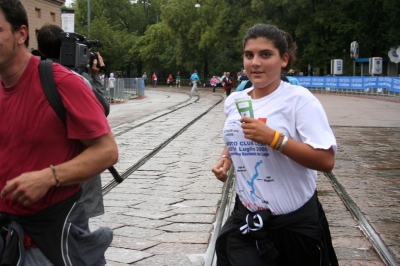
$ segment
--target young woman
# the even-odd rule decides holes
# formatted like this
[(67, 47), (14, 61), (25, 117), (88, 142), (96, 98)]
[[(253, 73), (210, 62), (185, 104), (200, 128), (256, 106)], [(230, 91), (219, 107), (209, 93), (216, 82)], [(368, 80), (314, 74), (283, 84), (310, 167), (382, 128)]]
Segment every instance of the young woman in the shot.
[[(227, 179), (227, 172), (233, 163), (236, 170), (236, 201), (234, 210), (222, 229), (216, 243), (217, 265), (250, 265), (254, 266), (277, 265), (281, 266), (302, 265), (312, 266), (317, 265), (338, 265), (331, 242), (329, 230), (325, 216), (316, 195), (316, 185), (317, 171), (330, 172), (334, 165), (334, 156), (337, 148), (335, 138), (330, 127), (324, 110), (317, 98), (305, 88), (281, 81), (281, 74), (290, 68), (295, 56), (295, 46), (290, 35), (274, 26), (263, 24), (257, 24), (248, 30), (243, 42), (244, 50), (243, 63), (247, 74), (252, 83), (253, 87), (231, 94), (225, 101), (224, 110), (227, 118), (224, 126), (223, 137), (226, 144), (221, 156), (212, 170), (216, 177), (223, 182)], [(247, 97), (251, 99), (254, 117), (245, 116), (241, 117), (234, 100)]]
[(212, 87), (213, 91), (214, 95), (215, 94), (215, 90), (218, 82), (218, 78), (217, 80), (216, 76), (214, 76), (210, 79), (210, 83)]

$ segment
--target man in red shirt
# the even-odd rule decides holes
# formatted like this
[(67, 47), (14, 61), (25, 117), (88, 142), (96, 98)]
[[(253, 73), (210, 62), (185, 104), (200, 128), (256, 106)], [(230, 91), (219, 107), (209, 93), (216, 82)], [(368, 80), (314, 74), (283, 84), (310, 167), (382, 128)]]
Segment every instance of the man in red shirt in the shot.
[(151, 78), (152, 80), (153, 87), (157, 87), (157, 74), (154, 72)]
[(1, 0), (0, 5), (0, 77), (0, 159), (2, 163), (0, 169), (0, 208), (1, 226), (8, 226), (7, 248), (0, 260), (12, 264), (12, 260), (18, 260), (29, 264), (31, 258), (40, 260), (43, 264), (49, 261), (57, 266), (68, 260), (73, 265), (105, 265), (104, 253), (112, 240), (112, 229), (101, 228), (93, 232), (88, 229), (88, 221), (82, 201), (80, 184), (94, 177), (117, 162), (118, 150), (102, 107), (90, 89), (81, 78), (58, 64), (52, 63), (55, 82), (65, 107), (67, 121), (66, 126), (51, 107), (43, 91), (38, 70), (39, 59), (31, 55), (29, 48), (29, 38), (28, 21), (25, 9), (18, 0)]

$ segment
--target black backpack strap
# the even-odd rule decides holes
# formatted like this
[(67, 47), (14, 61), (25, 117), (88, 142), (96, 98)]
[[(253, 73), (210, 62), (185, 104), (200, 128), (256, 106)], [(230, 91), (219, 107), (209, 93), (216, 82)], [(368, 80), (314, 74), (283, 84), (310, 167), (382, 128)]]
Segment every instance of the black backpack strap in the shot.
[[(48, 60), (40, 60), (39, 67), (39, 72), (43, 90), (51, 106), (63, 123), (66, 124), (66, 111), (64, 106), (62, 100), (55, 83), (54, 78), (52, 65), (52, 61), (47, 59)], [(123, 180), (115, 168), (112, 166), (108, 169), (112, 175), (113, 175), (114, 179), (117, 183), (121, 183)]]
[(249, 80), (248, 80), (243, 89), (243, 90), (248, 88), (252, 87), (252, 82)]
[(114, 167), (115, 166), (112, 166), (109, 168), (108, 169), (113, 176), (114, 179), (117, 183), (121, 183), (124, 179), (122, 178)]
[(31, 53), (36, 56), (38, 56), (42, 59), (40, 60), (46, 60), (46, 56), (38, 50), (32, 50), (32, 51)]
[(40, 60), (39, 66), (39, 70), (42, 87), (47, 98), (51, 106), (63, 123), (66, 124), (66, 111), (64, 106), (62, 100), (55, 83), (54, 78), (52, 64), (52, 60)]

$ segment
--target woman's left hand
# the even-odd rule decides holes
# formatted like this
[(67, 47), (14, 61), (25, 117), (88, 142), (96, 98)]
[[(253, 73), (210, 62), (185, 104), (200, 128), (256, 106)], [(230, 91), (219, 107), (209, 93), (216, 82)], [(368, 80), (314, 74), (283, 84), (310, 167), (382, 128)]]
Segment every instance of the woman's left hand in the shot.
[(224, 182), (227, 180), (228, 176), (228, 172), (232, 164), (232, 163), (231, 159), (225, 158), (220, 158), (213, 167), (212, 170), (212, 171), (218, 180)]
[(270, 128), (263, 122), (253, 118), (249, 117), (242, 117), (240, 121), (242, 122), (242, 127), (245, 138), (246, 138), (261, 144), (265, 144), (269, 145), (273, 140), (275, 132), (275, 131)]

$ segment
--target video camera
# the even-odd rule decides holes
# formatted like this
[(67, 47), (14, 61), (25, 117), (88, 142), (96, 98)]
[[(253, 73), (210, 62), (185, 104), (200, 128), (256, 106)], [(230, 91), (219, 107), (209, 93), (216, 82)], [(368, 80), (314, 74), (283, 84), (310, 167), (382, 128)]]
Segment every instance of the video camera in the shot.
[[(95, 47), (102, 47), (102, 43), (98, 40), (88, 40), (82, 35), (75, 33), (66, 32), (62, 32), (60, 35), (61, 39), (60, 60), (60, 64), (71, 69), (75, 70), (79, 73), (86, 72), (92, 65), (94, 59), (98, 59), (96, 54), (90, 51), (90, 48)], [(100, 68), (99, 61), (97, 67)]]

